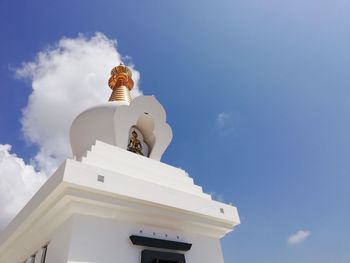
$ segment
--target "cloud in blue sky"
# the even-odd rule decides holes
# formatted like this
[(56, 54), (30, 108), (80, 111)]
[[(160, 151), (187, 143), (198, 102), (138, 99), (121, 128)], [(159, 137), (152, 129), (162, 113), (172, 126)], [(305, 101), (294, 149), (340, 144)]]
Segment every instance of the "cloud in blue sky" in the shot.
[(32, 196), (36, 191), (46, 180), (46, 175), (41, 172), (36, 172), (33, 166), (27, 164), (13, 153), (11, 153), (11, 145), (0, 145), (0, 229), (8, 223), (12, 218)]
[(215, 200), (221, 202), (225, 202), (224, 197), (224, 195), (222, 193), (210, 192), (210, 194), (213, 200)]
[(233, 114), (229, 112), (224, 112), (221, 112), (217, 115), (215, 123), (215, 126), (221, 135), (227, 135), (233, 132), (234, 132), (235, 129), (237, 125), (238, 120), (238, 116), (235, 116), (238, 114)]
[[(16, 70), (16, 76), (21, 79), (29, 80), (32, 85), (32, 91), (29, 97), (27, 106), (23, 110), (23, 115), (21, 120), (23, 136), (28, 142), (37, 146), (39, 151), (33, 156), (31, 164), (25, 164), (23, 160), (10, 152), (11, 145), (0, 145), (0, 191), (0, 229), (18, 212), (49, 175), (51, 175), (60, 163), (71, 154), (69, 143), (69, 129), (72, 121), (80, 112), (90, 107), (107, 101), (111, 92), (107, 84), (110, 70), (122, 61), (122, 57), (116, 49), (116, 41), (110, 39), (101, 33), (97, 33), (90, 38), (80, 35), (76, 38), (63, 38), (54, 45), (38, 53), (35, 61), (23, 63), (21, 67)], [(131, 65), (135, 86), (132, 93), (134, 97), (141, 94), (138, 84), (140, 75)]]
[(310, 231), (300, 230), (299, 231), (289, 236), (288, 240), (287, 241), (289, 245), (295, 245), (300, 243), (309, 237), (311, 233)]

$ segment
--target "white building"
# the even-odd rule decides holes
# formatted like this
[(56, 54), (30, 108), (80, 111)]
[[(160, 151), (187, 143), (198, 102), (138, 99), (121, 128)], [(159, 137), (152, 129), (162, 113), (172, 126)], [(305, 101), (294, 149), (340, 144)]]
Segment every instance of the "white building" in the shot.
[(212, 200), (210, 195), (203, 193), (202, 188), (194, 183), (192, 178), (183, 170), (160, 162), (161, 157), (172, 139), (172, 130), (166, 122), (166, 113), (158, 101), (152, 96), (141, 96), (131, 101), (129, 93), (133, 85), (130, 72), (125, 66), (121, 65), (112, 70), (109, 85), (113, 91), (109, 102), (86, 110), (77, 117), (71, 127), (71, 144), (74, 157), (66, 160), (40, 189), (3, 232), (0, 237), (0, 263), (61, 263), (66, 262), (85, 263), (150, 263), (154, 262), (173, 263), (219, 263), (224, 262), (220, 243), (220, 239), (240, 223), (237, 209), (233, 206)]

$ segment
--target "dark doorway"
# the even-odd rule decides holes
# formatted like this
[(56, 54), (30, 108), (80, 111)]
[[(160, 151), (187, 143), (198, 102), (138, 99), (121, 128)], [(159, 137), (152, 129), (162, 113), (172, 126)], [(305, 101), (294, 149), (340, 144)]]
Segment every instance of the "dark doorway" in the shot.
[(185, 257), (184, 255), (179, 253), (175, 253), (159, 251), (147, 250), (143, 250), (142, 253), (141, 263), (185, 263)]

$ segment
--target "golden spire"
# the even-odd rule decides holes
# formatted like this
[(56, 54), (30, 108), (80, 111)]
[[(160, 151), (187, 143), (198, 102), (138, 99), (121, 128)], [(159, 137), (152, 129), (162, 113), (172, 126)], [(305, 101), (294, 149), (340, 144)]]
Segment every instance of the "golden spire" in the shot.
[(132, 79), (132, 74), (129, 68), (122, 64), (122, 63), (118, 66), (114, 67), (111, 71), (111, 76), (109, 79), (108, 84), (111, 89), (112, 89), (112, 93), (109, 99), (109, 101), (120, 101), (125, 102), (129, 105), (131, 101), (130, 90), (134, 87), (134, 83)]

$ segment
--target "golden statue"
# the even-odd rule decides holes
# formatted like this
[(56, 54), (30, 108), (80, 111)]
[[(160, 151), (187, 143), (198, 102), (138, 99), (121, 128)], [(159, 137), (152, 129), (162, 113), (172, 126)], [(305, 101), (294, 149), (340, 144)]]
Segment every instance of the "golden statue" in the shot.
[(142, 150), (142, 146), (140, 140), (136, 137), (138, 137), (138, 135), (136, 131), (132, 131), (130, 140), (128, 145), (127, 150), (132, 152), (143, 156)]

